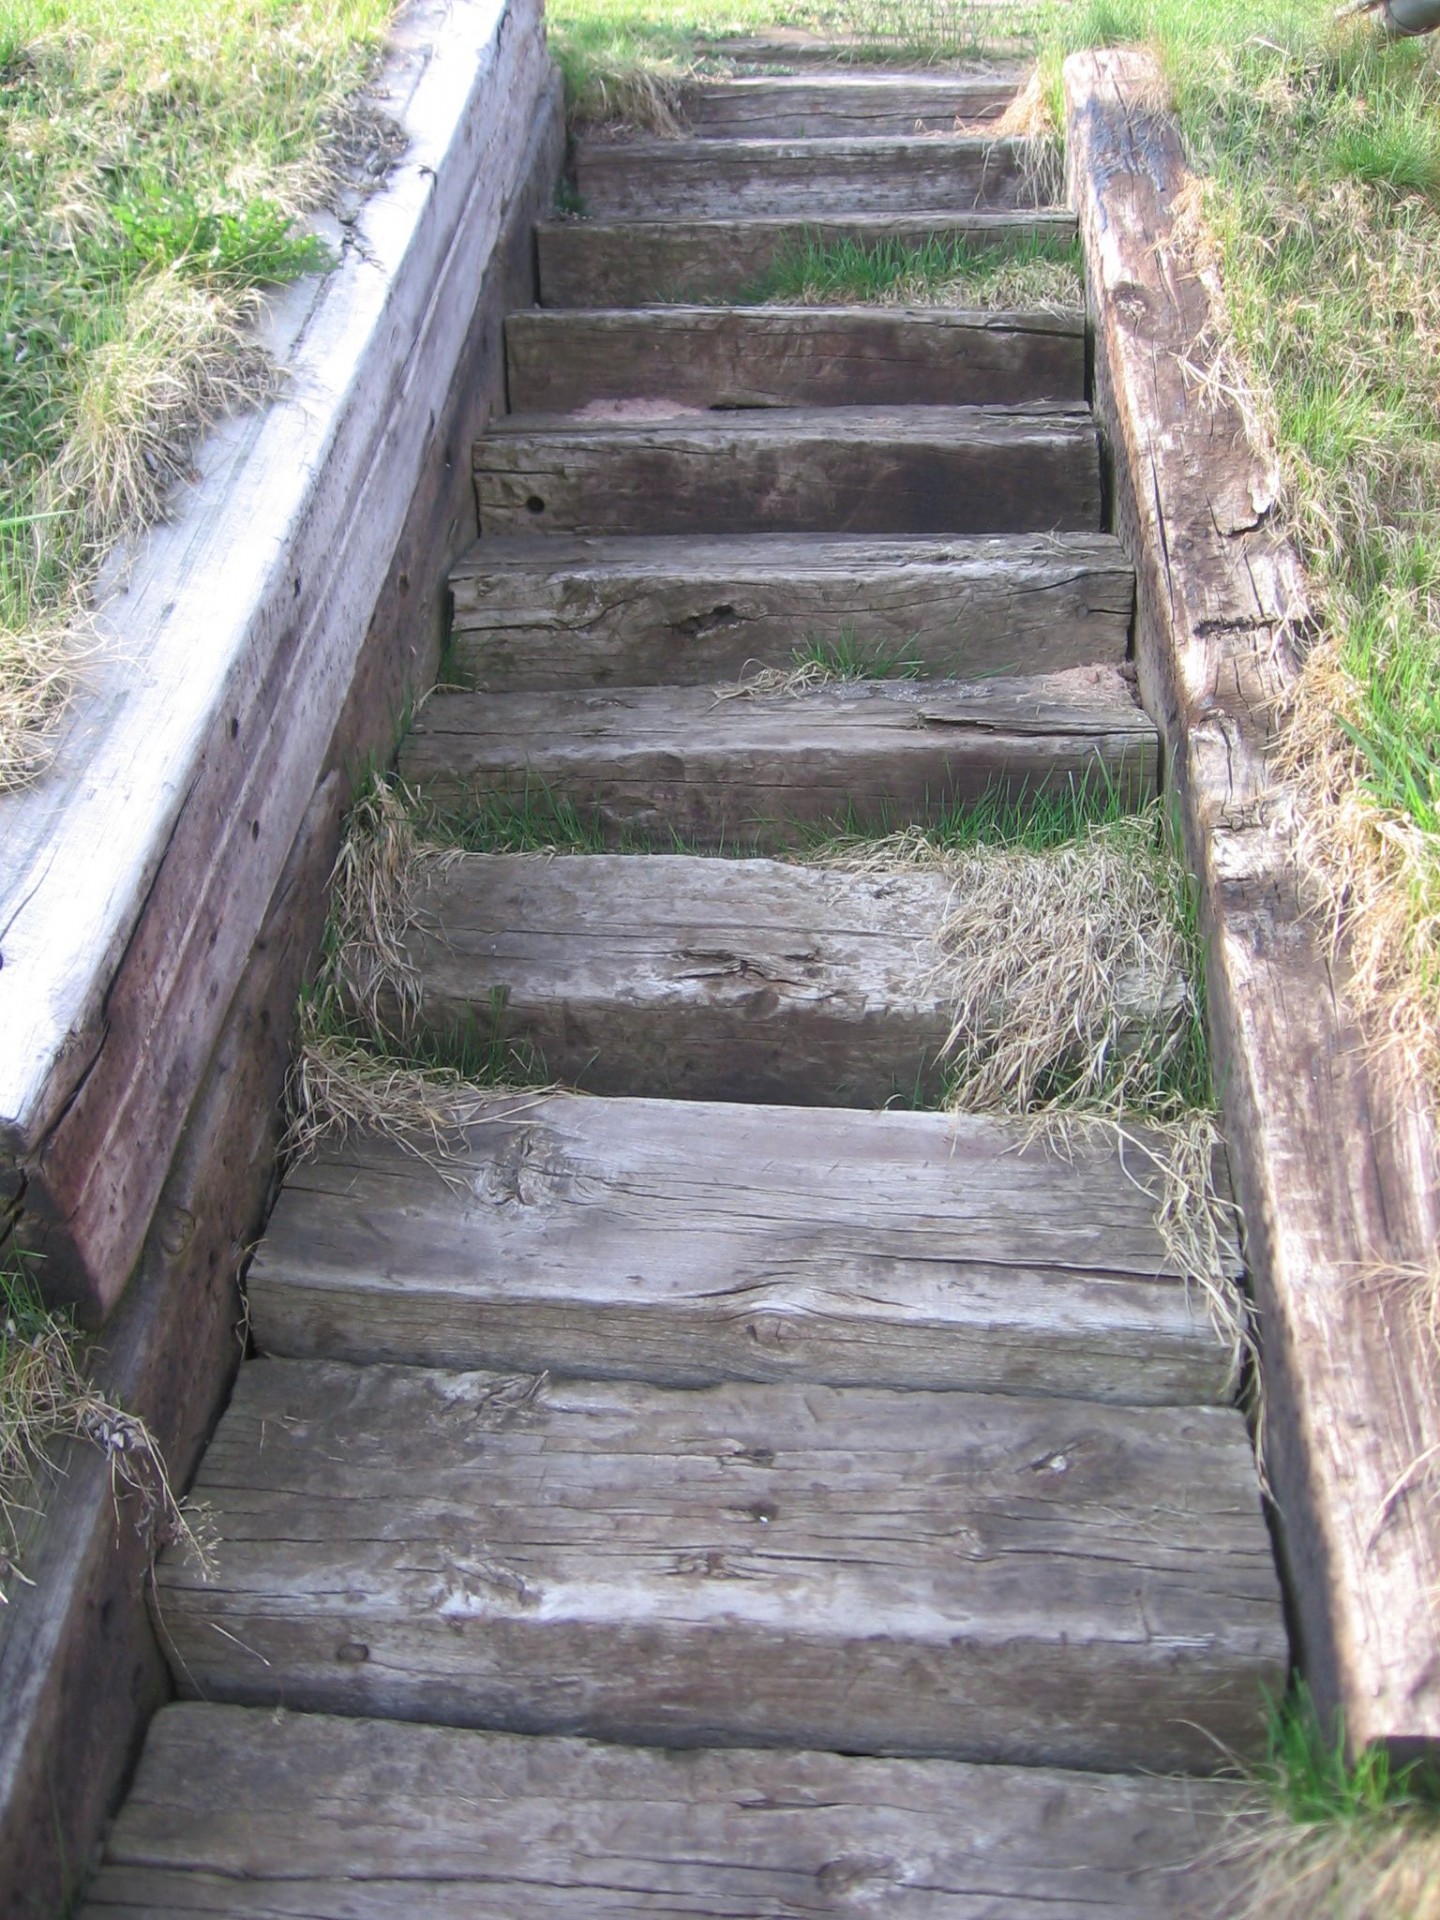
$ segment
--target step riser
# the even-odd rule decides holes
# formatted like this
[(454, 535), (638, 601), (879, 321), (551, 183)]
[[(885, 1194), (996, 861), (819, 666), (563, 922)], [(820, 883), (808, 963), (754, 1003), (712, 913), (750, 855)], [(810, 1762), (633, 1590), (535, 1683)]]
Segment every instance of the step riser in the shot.
[(791, 666), (795, 650), (817, 637), (853, 636), (856, 643), (887, 656), (919, 662), (926, 675), (1024, 674), (1124, 660), (1133, 603), (1133, 575), (1114, 555), (1089, 557), (1080, 542), (1058, 553), (1049, 541), (995, 543), (966, 559), (961, 546), (922, 549), (911, 564), (896, 564), (896, 548), (872, 545), (844, 563), (832, 542), (819, 552), (794, 542), (790, 569), (780, 554), (760, 565), (752, 548), (735, 556), (699, 552), (688, 542), (689, 573), (672, 557), (606, 562), (595, 549), (545, 550), (526, 567), (493, 562), (494, 543), (482, 543), (453, 579), (454, 625), (447, 677), (479, 689), (515, 691), (600, 685), (691, 685), (738, 679), (758, 666)]
[[(872, 878), (773, 863), (597, 854), (571, 857), (469, 856), (432, 863), (417, 882), (417, 924), (405, 939), (406, 960), (423, 982), (422, 1020), (440, 1038), (469, 1028), (527, 1042), (539, 1050), (546, 1073), (596, 1093), (872, 1108), (913, 1097), (933, 1101), (944, 1084), (938, 1057), (951, 1030), (951, 1006), (936, 938), (952, 894), (944, 875), (903, 873)], [(1123, 1024), (1141, 1046), (1159, 1014), (1153, 998)]]
[(150, 1734), (134, 1793), (110, 1839), (85, 1919), (199, 1911), (236, 1920), (295, 1913), (314, 1920), (410, 1920), (456, 1920), (699, 1920), (717, 1913), (824, 1920), (876, 1905), (892, 1920), (1051, 1920), (1082, 1905), (1093, 1920), (1150, 1920), (1173, 1905), (1181, 1874), (1199, 1912), (1220, 1912), (1223, 1878), (1193, 1864), (1231, 1836), (1226, 1823), (1244, 1812), (1244, 1790), (1220, 1783), (1163, 1781), (746, 1750), (685, 1754), (178, 1704), (163, 1709)]
[(192, 1697), (671, 1745), (780, 1745), (1046, 1765), (1209, 1771), (1263, 1745), (1263, 1692), (1283, 1679), (1284, 1633), (1244, 1425), (1229, 1409), (1139, 1410), (978, 1396), (732, 1387), (674, 1396), (627, 1384), (549, 1382), (270, 1361), (246, 1367), (198, 1481), (218, 1536), (213, 1581), (167, 1554), (156, 1588), (178, 1687)]
[(680, 113), (688, 132), (700, 138), (766, 138), (771, 139), (899, 137), (922, 132), (951, 133), (959, 123), (989, 121), (1000, 117), (1015, 98), (1014, 82), (907, 80), (901, 84), (876, 77), (827, 76), (812, 80), (745, 79), (684, 95)]
[(638, 307), (654, 302), (727, 300), (746, 297), (784, 262), (798, 257), (812, 243), (823, 248), (845, 242), (873, 248), (895, 241), (917, 248), (932, 240), (962, 239), (971, 247), (1000, 244), (1042, 236), (1059, 244), (1073, 241), (1077, 231), (1072, 213), (1039, 211), (1013, 214), (936, 215), (926, 218), (721, 220), (683, 225), (643, 222), (610, 224), (584, 220), (543, 224), (536, 229), (541, 303), (550, 308)]
[(475, 475), (481, 536), (561, 531), (587, 534), (808, 532), (969, 534), (1011, 532), (1086, 532), (1100, 529), (1101, 497), (1097, 441), (1089, 423), (1007, 421), (1001, 430), (980, 423), (973, 433), (884, 424), (827, 435), (819, 424), (780, 430), (781, 415), (723, 432), (696, 430), (684, 416), (643, 433), (515, 432), (490, 434), (475, 446)]
[(813, 218), (1033, 209), (1040, 203), (1035, 175), (1014, 143), (964, 139), (920, 139), (911, 141), (763, 142), (579, 142), (576, 153), (576, 186), (586, 215), (602, 218), (671, 219), (790, 215)]
[(249, 1327), (260, 1352), (294, 1358), (339, 1358), (638, 1380), (679, 1388), (742, 1380), (1011, 1392), (1156, 1405), (1222, 1403), (1230, 1391), (1228, 1352), (1170, 1267), (1154, 1211), (1119, 1152), (1102, 1141), (1062, 1156), (1027, 1138), (1027, 1124), (912, 1114), (860, 1115), (555, 1096), (478, 1098), (459, 1107), (443, 1167), (385, 1141), (359, 1139), (292, 1170), (247, 1276)]
[[(442, 811), (464, 816), (496, 794), (519, 798), (538, 791), (573, 804), (617, 846), (632, 837), (659, 845), (780, 851), (805, 846), (819, 830), (895, 831), (910, 823), (936, 821), (954, 807), (998, 796), (1015, 803), (1092, 784), (1113, 789), (1122, 806), (1143, 806), (1155, 792), (1158, 752), (1155, 734), (1139, 710), (1115, 715), (1113, 731), (1095, 713), (1054, 714), (1054, 732), (1042, 732), (1039, 715), (1021, 731), (977, 688), (971, 704), (948, 697), (934, 704), (877, 689), (874, 694), (715, 701), (707, 690), (686, 696), (662, 691), (648, 704), (620, 694), (584, 697), (528, 696), (449, 695), (430, 702), (403, 745), (398, 768), (405, 784)], [(919, 716), (928, 704), (954, 719), (975, 708), (970, 724), (925, 724)], [(1015, 719), (1025, 704), (1025, 691), (1004, 704)]]
[(883, 311), (834, 314), (792, 309), (773, 312), (734, 310), (633, 313), (516, 313), (506, 320), (510, 404), (515, 411), (566, 412), (603, 400), (661, 398), (703, 408), (851, 405), (1020, 405), (1048, 400), (1081, 402), (1086, 389), (1083, 319), (892, 314)]

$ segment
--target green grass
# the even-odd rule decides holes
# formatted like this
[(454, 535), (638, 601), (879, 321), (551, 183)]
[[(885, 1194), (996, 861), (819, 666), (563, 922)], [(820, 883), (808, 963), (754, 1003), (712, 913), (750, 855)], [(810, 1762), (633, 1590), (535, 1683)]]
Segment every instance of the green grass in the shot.
[(921, 678), (926, 665), (916, 651), (914, 641), (891, 643), (863, 640), (853, 627), (842, 625), (833, 639), (815, 633), (791, 651), (793, 669), (802, 674), (808, 670), (832, 680), (855, 682)]
[(1297, 1678), (1290, 1692), (1273, 1705), (1267, 1731), (1267, 1750), (1260, 1776), (1278, 1806), (1295, 1824), (1308, 1825), (1385, 1819), (1399, 1813), (1425, 1813), (1440, 1822), (1440, 1777), (1417, 1761), (1398, 1766), (1383, 1747), (1370, 1747), (1349, 1755), (1343, 1725), (1331, 1729), (1320, 1714), (1306, 1685)]
[(100, 559), (117, 537), (154, 519), (170, 483), (185, 470), (194, 433), (221, 413), (267, 392), (273, 376), (245, 330), (256, 291), (325, 266), (326, 251), (296, 220), (327, 194), (341, 156), (367, 142), (350, 102), (371, 68), (391, 14), (391, 0), (0, 0), (0, 526), (0, 788), (24, 781), (43, 762), (46, 732), (66, 698), (66, 634), (80, 622), (82, 597)]
[(986, 309), (1084, 305), (1079, 243), (1039, 235), (986, 244), (971, 243), (962, 236), (932, 236), (917, 244), (894, 238), (873, 245), (851, 240), (833, 242), (811, 233), (780, 259), (764, 278), (738, 298), (737, 305), (775, 302), (940, 305)]

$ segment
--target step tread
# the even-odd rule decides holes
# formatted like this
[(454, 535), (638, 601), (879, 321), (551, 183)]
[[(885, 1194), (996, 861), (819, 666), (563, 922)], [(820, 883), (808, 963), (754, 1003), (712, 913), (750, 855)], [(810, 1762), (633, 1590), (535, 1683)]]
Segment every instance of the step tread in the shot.
[(475, 444), (473, 459), (482, 534), (743, 532), (978, 533), (1097, 530), (1101, 511), (1098, 440), (1089, 409), (1056, 403), (1043, 407), (863, 407), (781, 408), (719, 413), (665, 408), (658, 418), (640, 402), (638, 415), (615, 401), (609, 418), (516, 414), (496, 421)]
[(510, 406), (517, 411), (565, 412), (606, 400), (659, 397), (704, 407), (958, 404), (1019, 405), (1050, 400), (1083, 401), (1085, 394), (1085, 320), (1082, 312), (981, 312), (883, 307), (752, 307), (665, 306), (634, 309), (520, 311), (505, 322)]
[(1067, 791), (1086, 779), (1110, 783), (1119, 799), (1141, 804), (1156, 790), (1159, 738), (1119, 667), (1106, 665), (980, 682), (883, 680), (772, 694), (722, 697), (706, 686), (516, 693), (441, 692), (427, 701), (401, 748), (398, 771), (406, 784), (442, 808), (467, 810), (480, 797), (542, 788), (597, 813), (608, 833), (675, 834), (688, 846), (792, 847), (825, 822), (874, 827), (930, 819), (958, 804), (1004, 793), (1017, 802), (1045, 791)]
[(812, 243), (823, 247), (846, 241), (870, 247), (897, 241), (915, 246), (933, 238), (963, 238), (975, 246), (1038, 237), (1073, 241), (1077, 232), (1074, 212), (1066, 209), (992, 210), (930, 210), (869, 216), (850, 208), (841, 216), (754, 213), (748, 217), (653, 221), (596, 217), (541, 222), (535, 227), (541, 301), (546, 308), (611, 307), (674, 300), (730, 299), (748, 296), (782, 260)]
[(681, 99), (680, 116), (688, 133), (700, 138), (747, 136), (790, 138), (953, 131), (959, 122), (977, 123), (999, 118), (1017, 95), (1016, 79), (993, 75), (832, 71), (788, 76), (741, 76), (686, 86)]
[(186, 1695), (679, 1745), (742, 1743), (1128, 1769), (1214, 1769), (1225, 1754), (1254, 1752), (1265, 1725), (1261, 1688), (1283, 1680), (1286, 1638), (1244, 1420), (1232, 1408), (1124, 1408), (1095, 1402), (778, 1384), (671, 1391), (638, 1384), (267, 1359), (245, 1365), (196, 1481), (216, 1537), (211, 1570), (167, 1552), (156, 1575), (178, 1685)]
[(1037, 175), (1030, 164), (1034, 142), (966, 133), (789, 139), (729, 137), (685, 140), (605, 134), (582, 135), (574, 143), (575, 181), (581, 201), (589, 215), (688, 220), (698, 215), (791, 212), (814, 218), (895, 212), (913, 215), (934, 210), (1029, 209), (1037, 204)]
[(1114, 536), (1093, 534), (953, 538), (786, 535), (583, 537), (554, 534), (545, 542), (497, 536), (475, 543), (452, 571), (453, 623), (447, 675), (461, 685), (515, 691), (578, 685), (696, 684), (736, 678), (757, 666), (789, 666), (796, 649), (818, 636), (833, 639), (845, 634), (894, 657), (918, 660), (928, 674), (1033, 673), (1125, 659), (1134, 597), (1134, 573)]
[(1058, 1909), (1093, 1920), (1148, 1920), (1159, 1911), (1180, 1916), (1179, 1893), (1215, 1902), (1224, 1869), (1194, 1866), (1246, 1805), (1243, 1793), (1223, 1783), (1165, 1780), (748, 1750), (676, 1752), (194, 1704), (166, 1706), (154, 1721), (131, 1797), (113, 1830), (81, 1920), (136, 1912), (200, 1912), (254, 1920), (288, 1914), (330, 1920), (409, 1920), (419, 1909), (436, 1920), (649, 1915), (705, 1920), (721, 1911), (766, 1920), (853, 1914), (858, 1897), (906, 1920), (1052, 1920)]
[[(416, 883), (415, 922), (404, 938), (404, 957), (423, 985), (422, 1016), (440, 1034), (473, 1020), (531, 1041), (549, 1073), (592, 1092), (879, 1108), (898, 1096), (934, 1097), (943, 1080), (936, 1062), (951, 1030), (952, 1009), (937, 938), (951, 899), (953, 881), (943, 872), (856, 873), (769, 860), (599, 853), (576, 855), (445, 855), (422, 864)], [(1142, 1030), (1182, 991), (1178, 980), (1163, 988), (1137, 981), (1134, 1022)]]
[(1143, 1180), (1143, 1151), (1099, 1139), (1060, 1155), (1033, 1137), (1029, 1123), (921, 1113), (868, 1114), (560, 1096), (481, 1096), (459, 1106), (442, 1165), (386, 1139), (354, 1139), (292, 1170), (247, 1274), (251, 1332), (263, 1353), (633, 1377), (668, 1386), (799, 1378), (842, 1384), (1037, 1392), (1138, 1403), (1223, 1402), (1229, 1394), (1229, 1355), (1170, 1263)]

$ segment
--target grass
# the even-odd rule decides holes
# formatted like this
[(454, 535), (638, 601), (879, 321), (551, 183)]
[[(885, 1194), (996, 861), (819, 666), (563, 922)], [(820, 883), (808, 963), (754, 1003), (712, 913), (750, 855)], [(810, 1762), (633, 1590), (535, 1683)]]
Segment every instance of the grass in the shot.
[(299, 218), (326, 199), (349, 169), (385, 148), (374, 121), (353, 104), (388, 27), (390, 0), (0, 0), (0, 687), (0, 790), (24, 784), (40, 770), (86, 654), (87, 596), (106, 551), (162, 514), (169, 487), (187, 471), (195, 436), (227, 411), (266, 398), (277, 376), (249, 330), (260, 290), (322, 268), (329, 257)]
[(893, 238), (871, 245), (855, 240), (831, 241), (811, 233), (781, 258), (764, 278), (742, 296), (739, 303), (930, 305), (987, 310), (1031, 308), (1069, 310), (1084, 305), (1079, 243), (1037, 235), (978, 245), (961, 236), (934, 235), (917, 244)]
[(802, 694), (825, 686), (928, 677), (926, 663), (916, 649), (915, 640), (887, 643), (863, 639), (855, 628), (842, 625), (833, 638), (814, 633), (792, 651), (788, 665), (780, 667), (758, 667), (736, 683), (715, 688), (716, 699)]
[(1265, 1760), (1253, 1776), (1260, 1810), (1243, 1818), (1220, 1848), (1239, 1885), (1237, 1912), (1249, 1920), (1381, 1920), (1436, 1920), (1440, 1913), (1440, 1779), (1418, 1763), (1397, 1767), (1381, 1747), (1347, 1755), (1343, 1729), (1326, 1726), (1302, 1682), (1297, 1680), (1290, 1693), (1272, 1708)]
[(160, 1451), (145, 1424), (102, 1396), (87, 1379), (80, 1335), (69, 1317), (44, 1307), (29, 1269), (12, 1254), (0, 1249), (0, 1605), (24, 1579), (24, 1547), (54, 1471), (56, 1447), (68, 1439), (79, 1439), (99, 1449), (108, 1460), (115, 1495), (131, 1494), (138, 1503), (141, 1523), (163, 1538), (195, 1538), (174, 1497)]

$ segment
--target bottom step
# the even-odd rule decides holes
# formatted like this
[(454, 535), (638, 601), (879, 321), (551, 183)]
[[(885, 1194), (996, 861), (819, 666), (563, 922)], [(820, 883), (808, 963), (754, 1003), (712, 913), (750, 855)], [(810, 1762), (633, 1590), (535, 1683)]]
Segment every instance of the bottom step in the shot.
[(1056, 1915), (1148, 1917), (1222, 1910), (1220, 1872), (1203, 1864), (1243, 1805), (1237, 1788), (1206, 1783), (738, 1750), (679, 1753), (207, 1706), (171, 1706), (155, 1721), (132, 1795), (115, 1828), (82, 1920), (201, 1913), (253, 1920), (397, 1920), (422, 1912), (432, 1920), (544, 1920), (544, 1916), (821, 1916), (877, 1911), (918, 1920), (1055, 1920)]

